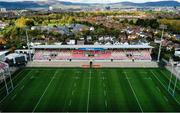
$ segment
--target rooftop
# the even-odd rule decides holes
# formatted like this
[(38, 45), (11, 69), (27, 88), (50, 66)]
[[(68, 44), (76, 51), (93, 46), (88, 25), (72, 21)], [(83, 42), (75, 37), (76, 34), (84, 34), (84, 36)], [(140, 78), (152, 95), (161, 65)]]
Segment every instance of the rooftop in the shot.
[(4, 55), (9, 52), (7, 51), (0, 51), (0, 56)]
[(150, 49), (154, 47), (147, 45), (127, 45), (123, 44), (121, 45), (39, 45), (31, 47), (31, 48), (38, 49), (48, 49), (46, 48), (51, 49), (71, 49), (86, 48), (96, 48), (111, 49), (119, 49), (117, 48), (122, 49)]

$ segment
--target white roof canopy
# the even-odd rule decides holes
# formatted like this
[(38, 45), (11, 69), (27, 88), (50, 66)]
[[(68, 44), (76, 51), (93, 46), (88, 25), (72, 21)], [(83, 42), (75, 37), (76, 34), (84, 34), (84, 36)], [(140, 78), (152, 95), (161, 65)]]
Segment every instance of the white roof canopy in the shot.
[(7, 51), (0, 51), (0, 56), (4, 55), (9, 52)]
[(86, 48), (96, 48), (111, 49), (150, 49), (154, 47), (147, 45), (127, 45), (121, 44), (123, 45), (39, 45), (31, 47), (31, 48), (36, 49), (71, 49)]
[(175, 51), (175, 56), (176, 56), (180, 57), (180, 51)]
[(14, 59), (14, 58), (23, 56), (25, 55), (14, 53), (12, 53), (6, 56), (7, 59)]

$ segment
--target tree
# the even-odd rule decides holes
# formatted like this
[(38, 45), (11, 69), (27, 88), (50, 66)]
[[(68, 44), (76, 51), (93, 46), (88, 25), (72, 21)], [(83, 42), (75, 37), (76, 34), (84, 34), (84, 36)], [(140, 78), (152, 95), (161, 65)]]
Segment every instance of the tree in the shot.
[(130, 25), (134, 25), (134, 21), (132, 20), (130, 20), (129, 23)]
[(156, 29), (159, 28), (159, 22), (157, 22), (157, 19), (151, 19), (149, 22), (149, 26), (152, 28)]
[(31, 27), (35, 25), (35, 24), (34, 20), (30, 19), (28, 19), (25, 24), (27, 24), (25, 25)]
[(16, 27), (21, 28), (25, 27), (26, 25), (27, 20), (23, 17), (19, 18), (15, 21), (15, 23)]

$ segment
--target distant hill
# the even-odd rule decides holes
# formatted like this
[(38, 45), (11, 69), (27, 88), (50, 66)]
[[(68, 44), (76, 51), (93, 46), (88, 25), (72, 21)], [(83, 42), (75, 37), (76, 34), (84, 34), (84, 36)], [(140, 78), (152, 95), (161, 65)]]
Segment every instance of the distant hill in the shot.
[[(55, 0), (48, 0), (39, 2), (35, 1), (31, 1), (15, 2), (0, 2), (0, 7), (6, 8), (9, 9), (21, 9), (38, 8), (48, 8), (50, 6), (54, 5), (59, 6), (57, 5), (64, 6), (73, 6), (86, 7), (90, 7), (95, 5), (101, 7), (102, 7), (102, 4), (94, 4), (82, 3), (66, 2)], [(129, 6), (142, 7), (147, 7), (149, 6), (154, 7), (173, 6), (180, 6), (180, 2), (174, 1), (160, 1), (156, 2), (151, 2), (139, 3), (127, 2), (123, 2), (108, 4), (106, 5), (111, 5), (111, 6), (115, 5), (120, 7), (127, 6), (125, 7)]]
[(45, 8), (49, 6), (48, 4), (38, 4), (37, 2), (31, 1), (24, 1), (22, 2), (0, 2), (0, 8), (4, 7), (2, 8), (13, 9), (20, 9), (35, 8)]
[(150, 6), (155, 7), (160, 6), (158, 7), (162, 6), (160, 7), (167, 6), (180, 6), (180, 2), (174, 1), (159, 1), (157, 2), (150, 2), (140, 3), (126, 2), (122, 2), (116, 3), (114, 4), (119, 4), (127, 6), (136, 6), (141, 7)]

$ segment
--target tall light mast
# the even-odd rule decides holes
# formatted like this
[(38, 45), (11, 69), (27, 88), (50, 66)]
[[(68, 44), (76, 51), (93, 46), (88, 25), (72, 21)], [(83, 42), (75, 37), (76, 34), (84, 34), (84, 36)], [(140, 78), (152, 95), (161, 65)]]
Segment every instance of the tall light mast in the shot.
[(168, 28), (167, 27), (166, 25), (160, 25), (160, 27), (158, 28), (162, 29), (162, 32), (160, 42), (158, 55), (157, 62), (161, 61), (160, 60), (161, 51), (162, 45), (162, 41), (164, 34), (164, 30)]

